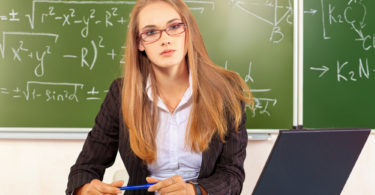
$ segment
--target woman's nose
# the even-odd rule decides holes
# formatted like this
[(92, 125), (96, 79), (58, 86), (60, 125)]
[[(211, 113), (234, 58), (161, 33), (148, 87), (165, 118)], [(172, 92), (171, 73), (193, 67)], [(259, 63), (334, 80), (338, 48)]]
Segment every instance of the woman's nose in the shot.
[(170, 40), (171, 37), (165, 32), (167, 31), (162, 31), (160, 36), (162, 37), (160, 37), (161, 45), (169, 44), (168, 45), (171, 43)]

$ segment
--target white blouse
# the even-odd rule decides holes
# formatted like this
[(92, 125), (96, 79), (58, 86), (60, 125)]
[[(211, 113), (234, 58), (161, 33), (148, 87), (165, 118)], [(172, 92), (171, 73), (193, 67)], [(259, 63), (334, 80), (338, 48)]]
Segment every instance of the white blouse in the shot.
[[(197, 179), (199, 174), (202, 160), (202, 153), (195, 153), (186, 148), (185, 147), (185, 133), (191, 108), (192, 104), (192, 97), (191, 78), (189, 74), (189, 87), (185, 92), (174, 112), (172, 114), (159, 96), (158, 99), (158, 109), (159, 115), (156, 139), (157, 151), (157, 158), (152, 164), (148, 164), (148, 169), (151, 173), (151, 177), (161, 180), (177, 175), (181, 176), (185, 181)], [(153, 103), (150, 77), (148, 77), (146, 89), (148, 97)]]

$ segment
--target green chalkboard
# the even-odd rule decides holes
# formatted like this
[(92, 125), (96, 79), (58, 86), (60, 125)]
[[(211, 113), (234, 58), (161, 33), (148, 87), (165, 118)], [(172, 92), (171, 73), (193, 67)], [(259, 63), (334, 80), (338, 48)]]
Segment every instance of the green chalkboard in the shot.
[[(95, 117), (113, 79), (121, 76), (123, 63), (124, 44), (130, 12), (136, 1), (56, 1), (34, 0), (17, 1), (5, 0), (0, 7), (0, 115), (0, 127), (40, 127), (89, 128), (93, 126)], [(210, 57), (219, 65), (238, 72), (250, 86), (256, 101), (255, 112), (247, 108), (248, 116), (247, 128), (252, 129), (284, 129), (293, 127), (293, 15), (292, 1), (284, 0), (273, 1), (255, 0), (242, 1), (220, 0), (191, 1), (186, 0), (187, 4), (197, 19)]]
[(305, 127), (310, 128), (349, 128), (360, 127), (375, 128), (375, 101), (375, 25), (374, 21), (375, 15), (375, 1), (367, 1), (359, 0), (355, 1), (347, 0), (321, 0), (317, 1), (304, 1), (304, 61), (303, 122)]

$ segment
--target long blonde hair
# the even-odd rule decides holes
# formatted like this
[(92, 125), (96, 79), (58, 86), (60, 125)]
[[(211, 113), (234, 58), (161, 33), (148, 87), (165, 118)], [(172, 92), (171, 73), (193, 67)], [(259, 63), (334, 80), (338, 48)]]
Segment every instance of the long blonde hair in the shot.
[[(192, 106), (185, 138), (186, 142), (188, 148), (195, 152), (203, 152), (209, 147), (209, 141), (216, 133), (220, 138), (224, 143), (229, 126), (234, 126), (237, 132), (242, 116), (242, 106), (240, 102), (254, 104), (248, 86), (238, 74), (215, 65), (210, 59), (207, 52), (200, 32), (197, 24), (190, 10), (182, 0), (159, 0), (169, 4), (179, 13), (183, 21), (187, 26), (185, 44), (187, 48), (187, 55), (185, 58), (192, 80)], [(124, 78), (122, 92), (122, 108), (123, 118), (128, 128), (130, 140), (130, 145), (133, 152), (140, 158), (147, 163), (152, 163), (156, 158), (156, 142), (155, 142), (157, 122), (158, 117), (156, 103), (152, 104), (147, 95), (145, 88), (147, 79), (150, 74), (151, 83), (155, 83), (155, 77), (151, 67), (151, 63), (144, 52), (138, 51), (138, 17), (140, 10), (150, 3), (155, 2), (155, 0), (138, 0), (133, 9), (130, 18), (126, 43)], [(157, 100), (156, 89), (155, 85), (151, 85), (153, 93), (154, 100)]]

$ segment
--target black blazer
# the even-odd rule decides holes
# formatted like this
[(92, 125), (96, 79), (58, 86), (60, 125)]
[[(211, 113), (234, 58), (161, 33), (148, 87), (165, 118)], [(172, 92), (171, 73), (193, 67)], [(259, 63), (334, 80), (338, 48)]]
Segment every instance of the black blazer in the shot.
[[(94, 179), (102, 180), (105, 169), (113, 165), (118, 149), (129, 176), (129, 180), (128, 185), (138, 185), (147, 183), (145, 178), (150, 175), (146, 164), (131, 151), (128, 130), (122, 119), (121, 108), (121, 95), (122, 79), (118, 79), (113, 82), (96, 118), (94, 127), (88, 134), (82, 150), (76, 162), (71, 168), (67, 185), (66, 194), (70, 194), (77, 188), (87, 183)], [(239, 133), (236, 133), (232, 124), (226, 137), (226, 144), (222, 143), (218, 135), (214, 136), (211, 140), (208, 149), (202, 153), (202, 163), (198, 179), (198, 183), (211, 195), (225, 195), (240, 194), (245, 176), (243, 165), (246, 154), (246, 147), (248, 142), (248, 138), (245, 125), (246, 121), (246, 114), (243, 110), (242, 120), (239, 126)], [(133, 195), (154, 194), (146, 191), (148, 190), (132, 190), (124, 192), (127, 195)]]

